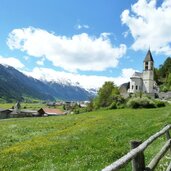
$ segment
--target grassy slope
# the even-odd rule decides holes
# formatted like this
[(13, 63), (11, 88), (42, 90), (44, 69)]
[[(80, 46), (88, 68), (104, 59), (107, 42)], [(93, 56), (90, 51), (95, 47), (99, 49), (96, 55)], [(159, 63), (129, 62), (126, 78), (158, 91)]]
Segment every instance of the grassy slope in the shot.
[[(126, 109), (102, 111), (93, 112), (79, 115), (71, 115), (58, 117), (38, 118), (30, 118), (1, 120), (0, 123), (0, 170), (47, 170), (56, 170), (60, 171), (77, 170), (85, 171), (89, 170), (99, 170), (111, 163), (129, 151), (129, 144), (130, 140), (144, 140), (154, 133), (159, 130), (167, 123), (171, 123), (171, 106), (158, 109), (146, 109), (136, 110)], [(151, 155), (152, 152), (157, 152), (159, 147), (163, 144), (165, 138), (161, 138), (145, 153), (148, 155), (147, 160)], [(125, 170), (130, 170), (128, 166)]]

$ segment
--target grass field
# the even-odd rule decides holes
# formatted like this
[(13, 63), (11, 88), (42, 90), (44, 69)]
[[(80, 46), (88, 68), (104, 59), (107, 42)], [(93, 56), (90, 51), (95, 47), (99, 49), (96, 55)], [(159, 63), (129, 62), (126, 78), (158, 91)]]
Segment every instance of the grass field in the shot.
[[(48, 104), (38, 103), (20, 103), (21, 105), (21, 109), (37, 110), (39, 110), (41, 108), (58, 108), (62, 110), (63, 110), (63, 106), (58, 106), (52, 107), (54, 106), (50, 107), (46, 105)], [(12, 108), (15, 104), (16, 103), (0, 103), (0, 108), (7, 109), (8, 109)]]
[[(21, 103), (21, 108), (24, 109), (24, 108), (32, 110), (37, 110), (43, 107), (47, 107), (47, 105), (46, 104), (38, 103)], [(0, 103), (0, 108), (8, 109), (15, 105), (15, 103)]]
[[(32, 118), (10, 119), (4, 120), (0, 120), (0, 170), (15, 171), (15, 170), (28, 171), (32, 170), (55, 171), (91, 171), (100, 170), (120, 157), (130, 150), (129, 142), (132, 140), (145, 140), (151, 135), (158, 131), (166, 124), (171, 122), (171, 105), (163, 108), (147, 109), (142, 109), (134, 110), (130, 109), (108, 110), (92, 112), (78, 115), (72, 115), (56, 117)], [(146, 161), (148, 162), (154, 152), (155, 154), (166, 140), (163, 136), (144, 153), (147, 155)], [(130, 166), (126, 166), (124, 170), (130, 170)], [(159, 169), (161, 171), (162, 164)]]

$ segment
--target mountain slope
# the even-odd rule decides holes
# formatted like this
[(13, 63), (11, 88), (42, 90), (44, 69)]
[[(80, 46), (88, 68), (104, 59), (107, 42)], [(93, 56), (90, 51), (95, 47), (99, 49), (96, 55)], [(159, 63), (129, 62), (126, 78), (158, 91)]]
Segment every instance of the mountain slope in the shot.
[(8, 66), (4, 66), (0, 64), (0, 97), (8, 101), (13, 100), (21, 100), (26, 97), (30, 97), (45, 100), (52, 100), (56, 99), (69, 100), (87, 100), (93, 95), (84, 89), (79, 87), (80, 86), (64, 85), (59, 83), (47, 82), (43, 82), (41, 81), (25, 75), (12, 67)]

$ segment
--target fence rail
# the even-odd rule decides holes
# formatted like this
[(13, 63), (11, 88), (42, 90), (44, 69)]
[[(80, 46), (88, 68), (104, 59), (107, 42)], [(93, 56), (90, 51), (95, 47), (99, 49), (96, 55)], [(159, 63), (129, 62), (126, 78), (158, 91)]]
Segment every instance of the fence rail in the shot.
[[(169, 131), (171, 129), (171, 125), (170, 124), (166, 126), (161, 130), (147, 139), (147, 140), (142, 143), (141, 141), (133, 141), (131, 142), (131, 146), (132, 150), (122, 157), (110, 165), (101, 170), (104, 171), (114, 171), (118, 170), (124, 166), (129, 162), (132, 161), (132, 171), (150, 171), (154, 170), (158, 163), (168, 150), (170, 149), (171, 152), (171, 139)], [(145, 163), (144, 150), (158, 138), (162, 136), (164, 134), (166, 134), (167, 141), (165, 145), (162, 148), (156, 155), (152, 160), (148, 166), (146, 168)], [(171, 171), (171, 162), (167, 169), (167, 171)]]

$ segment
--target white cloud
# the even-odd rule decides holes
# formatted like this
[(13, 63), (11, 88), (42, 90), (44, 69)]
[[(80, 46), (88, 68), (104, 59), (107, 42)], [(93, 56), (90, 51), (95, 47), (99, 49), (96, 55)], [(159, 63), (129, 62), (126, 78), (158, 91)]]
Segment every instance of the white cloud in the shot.
[(17, 59), (13, 57), (4, 57), (0, 56), (0, 64), (7, 65), (11, 66), (17, 69), (20, 69), (24, 67), (24, 64), (23, 64)]
[(79, 24), (74, 27), (79, 30), (82, 29), (89, 29), (90, 27), (90, 26), (85, 24), (81, 25)]
[(63, 68), (69, 71), (76, 72), (77, 70), (88, 71), (102, 71), (110, 67), (117, 67), (119, 60), (126, 52), (127, 48), (125, 44), (120, 44), (119, 47), (114, 47), (111, 42), (109, 38), (104, 36), (103, 34), (98, 37), (92, 37), (85, 33), (84, 33), (70, 37), (55, 35), (44, 30), (30, 27), (29, 28), (17, 29), (13, 30), (9, 35), (7, 43), (10, 49), (19, 49), (23, 51), (27, 52), (28, 55), (36, 57), (44, 57), (48, 60), (51, 61), (54, 66), (58, 66)]
[(45, 58), (43, 58), (39, 60), (36, 62), (37, 64), (43, 66), (44, 64)]
[(127, 32), (123, 32), (122, 35), (125, 37), (123, 38), (127, 38), (129, 34), (129, 31), (125, 31)]
[(104, 39), (108, 39), (110, 35), (111, 37), (112, 33), (104, 32), (99, 35)]
[(24, 58), (27, 62), (29, 60), (29, 56), (24, 56)]
[(113, 77), (99, 76), (92, 75), (90, 76), (77, 74), (64, 72), (55, 71), (55, 70), (47, 68), (39, 68), (37, 67), (32, 70), (34, 71), (28, 72), (24, 72), (26, 75), (34, 77), (34, 78), (49, 81), (60, 82), (65, 83), (69, 81), (71, 83), (80, 83), (80, 87), (81, 86), (87, 89), (93, 88), (97, 88), (96, 89), (102, 86), (105, 81), (114, 81), (115, 84), (119, 86), (120, 85), (123, 83), (128, 82), (130, 78), (133, 74), (135, 71), (134, 69), (130, 68), (126, 68), (122, 70), (121, 76), (117, 77)]
[(169, 0), (164, 0), (161, 6), (157, 6), (157, 0), (138, 0), (138, 2), (131, 6), (131, 10), (124, 10), (121, 15), (121, 19), (122, 23), (127, 25), (131, 34), (134, 38), (134, 42), (131, 47), (135, 50), (145, 50), (149, 48), (157, 53), (163, 53), (167, 55), (171, 55), (171, 45), (170, 47), (171, 39), (171, 21), (170, 23), (171, 15), (171, 1)]

